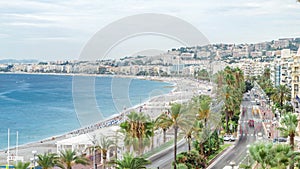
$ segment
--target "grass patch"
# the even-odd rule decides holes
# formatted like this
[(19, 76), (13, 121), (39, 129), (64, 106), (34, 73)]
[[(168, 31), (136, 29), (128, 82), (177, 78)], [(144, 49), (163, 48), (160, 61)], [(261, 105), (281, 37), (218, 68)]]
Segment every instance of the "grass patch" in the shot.
[(211, 154), (208, 158), (208, 163), (211, 163), (209, 162), (213, 159), (220, 153), (232, 145), (233, 144), (224, 144), (220, 146), (220, 149), (213, 154)]

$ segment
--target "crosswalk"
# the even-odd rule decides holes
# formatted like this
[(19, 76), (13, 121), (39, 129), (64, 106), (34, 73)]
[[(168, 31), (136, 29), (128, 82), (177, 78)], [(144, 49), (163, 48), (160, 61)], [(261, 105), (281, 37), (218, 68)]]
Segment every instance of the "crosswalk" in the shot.
[(241, 133), (243, 134), (239, 134), (239, 136), (243, 136), (252, 137), (257, 137), (259, 135), (255, 134)]

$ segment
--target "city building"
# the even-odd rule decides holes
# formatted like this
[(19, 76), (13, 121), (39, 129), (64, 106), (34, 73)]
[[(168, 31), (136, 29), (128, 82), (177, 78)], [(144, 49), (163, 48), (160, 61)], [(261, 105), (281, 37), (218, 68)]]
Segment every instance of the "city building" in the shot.
[(293, 105), (295, 114), (296, 113), (300, 113), (300, 94), (299, 90), (300, 82), (300, 49), (299, 47), (297, 54), (293, 56), (294, 62), (293, 66), (292, 67), (292, 81), (291, 83), (292, 87), (291, 94), (291, 98)]
[(290, 49), (285, 49), (281, 50), (281, 59), (280, 63), (281, 75), (280, 80), (281, 78), (280, 85), (285, 85), (291, 88), (291, 83), (292, 79), (291, 74), (292, 72), (293, 58), (291, 54)]

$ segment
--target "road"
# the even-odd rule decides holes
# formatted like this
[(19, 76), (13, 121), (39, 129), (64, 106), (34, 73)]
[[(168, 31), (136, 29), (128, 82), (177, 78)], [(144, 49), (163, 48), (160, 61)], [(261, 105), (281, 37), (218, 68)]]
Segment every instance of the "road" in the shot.
[[(171, 164), (174, 160), (174, 151), (173, 147), (165, 151), (164, 151), (158, 155), (157, 155), (149, 160), (153, 161), (152, 162), (151, 164), (146, 167), (152, 169), (158, 169), (156, 168), (163, 169), (171, 169), (172, 165)], [(188, 150), (186, 141), (184, 140), (180, 140), (177, 145), (177, 153), (183, 152)]]
[[(221, 169), (225, 167), (226, 166), (230, 166), (229, 163), (233, 161), (236, 165), (240, 164), (243, 160), (248, 161), (245, 159), (247, 155), (247, 146), (254, 143), (256, 141), (257, 137), (257, 133), (260, 132), (265, 136), (264, 130), (263, 129), (262, 124), (258, 115), (253, 115), (252, 112), (252, 106), (256, 103), (252, 101), (254, 100), (254, 96), (251, 95), (251, 99), (247, 101), (243, 101), (242, 103), (243, 107), (247, 106), (247, 111), (241, 118), (240, 129), (239, 136), (240, 134), (239, 140), (237, 140), (235, 145), (231, 151), (217, 159), (216, 159), (214, 163), (207, 168), (210, 169)], [(255, 121), (255, 127), (249, 127), (247, 123), (249, 119), (254, 119)]]
[[(212, 163), (207, 169), (221, 169), (229, 165), (230, 162), (234, 161), (237, 165), (243, 161), (247, 155), (247, 146), (255, 142), (257, 138), (257, 133), (261, 132), (265, 137), (265, 135), (259, 115), (252, 114), (252, 106), (255, 105), (255, 99), (253, 95), (250, 96), (252, 97), (248, 97), (248, 100), (242, 100), (242, 106), (247, 108), (246, 113), (242, 115), (240, 122), (239, 140), (237, 140), (234, 147), (228, 153), (223, 156), (221, 156)], [(152, 164), (146, 167), (149, 168), (155, 169), (159, 167), (159, 169), (171, 169), (171, 164), (173, 160), (173, 148), (163, 152), (151, 159)], [(183, 151), (187, 151), (187, 147), (185, 141), (178, 144), (178, 153)], [(249, 127), (248, 122), (249, 118), (255, 120), (255, 127)]]

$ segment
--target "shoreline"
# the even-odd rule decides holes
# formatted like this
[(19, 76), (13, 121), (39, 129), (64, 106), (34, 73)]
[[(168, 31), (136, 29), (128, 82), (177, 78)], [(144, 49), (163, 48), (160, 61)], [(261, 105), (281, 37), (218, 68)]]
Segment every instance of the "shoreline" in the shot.
[[(173, 88), (170, 92), (155, 96), (152, 97), (148, 99), (143, 102), (128, 108), (118, 113), (113, 114), (106, 118), (101, 121), (94, 123), (95, 124), (90, 124), (86, 126), (83, 126), (79, 128), (59, 134), (51, 136), (38, 140), (18, 145), (18, 147), (26, 146), (29, 145), (40, 142), (46, 142), (51, 140), (55, 140), (58, 138), (64, 137), (71, 134), (76, 131), (85, 129), (100, 123), (104, 123), (113, 119), (121, 116), (127, 111), (134, 110), (142, 106), (146, 103), (149, 102), (155, 98), (164, 96), (169, 94), (173, 92), (177, 89), (176, 87), (176, 83), (172, 82), (171, 78), (167, 80), (165, 79), (163, 80), (159, 78), (151, 77), (151, 80), (171, 84), (165, 87), (172, 88)], [(55, 75), (62, 76), (74, 76), (71, 74), (67, 74), (69, 75), (58, 73), (29, 73), (23, 72), (19, 73), (11, 72), (0, 72), (0, 74), (13, 74), (40, 75), (50, 75), (57, 76)], [(120, 75), (122, 76), (117, 76), (117, 78), (126, 78), (142, 80), (150, 80), (149, 77), (137, 76), (124, 76)], [(86, 75), (98, 77), (112, 77), (112, 79), (114, 75), (112, 76), (88, 74), (77, 74), (75, 75), (82, 76), (86, 76)], [(8, 147), (1, 149), (0, 148), (0, 152), (2, 151), (6, 151)], [(11, 149), (15, 149), (16, 147), (17, 146), (13, 146), (9, 148)]]
[[(93, 124), (61, 134), (49, 137), (44, 139), (23, 144), (18, 146), (18, 149), (26, 151), (27, 153), (22, 154), (26, 160), (29, 156), (33, 155), (31, 153), (27, 154), (29, 150), (40, 149), (37, 153), (48, 152), (56, 152), (57, 147), (56, 146), (57, 141), (59, 141), (73, 137), (79, 135), (89, 133), (98, 132), (107, 128), (118, 125), (119, 123), (108, 126), (102, 126), (97, 128), (86, 130), (86, 129), (90, 127), (100, 123), (104, 123), (117, 117), (125, 116), (126, 112), (137, 111), (141, 106), (145, 106), (145, 110), (147, 109), (148, 113), (145, 113), (155, 117), (155, 113), (159, 112), (159, 114), (162, 112), (158, 111), (153, 113), (151, 109), (155, 110), (156, 108), (151, 104), (158, 104), (163, 103), (165, 108), (167, 108), (167, 106), (170, 102), (177, 101), (172, 98), (177, 94), (181, 95), (186, 92), (180, 88), (179, 82), (182, 82), (183, 78), (159, 78), (151, 77), (152, 80), (158, 80), (163, 82), (172, 84), (173, 88), (170, 92), (160, 95), (152, 97), (140, 104), (131, 107), (117, 114), (112, 115), (104, 121)], [(7, 156), (6, 152), (7, 148), (0, 150), (0, 157)], [(120, 76), (126, 78), (137, 78), (137, 76)], [(87, 131), (83, 133), (73, 133), (79, 130), (85, 130)], [(15, 145), (14, 147), (10, 147), (10, 151), (12, 152), (16, 149)], [(196, 85), (193, 86), (197, 88), (199, 82), (194, 81)], [(202, 84), (204, 88), (208, 87), (204, 84)], [(1, 158), (0, 162), (3, 163), (3, 158)], [(180, 101), (180, 98), (182, 101), (182, 97), (178, 97)], [(123, 119), (119, 119), (121, 123)], [(144, 77), (145, 80), (149, 80), (148, 79)], [(171, 97), (168, 100), (167, 97)], [(189, 78), (188, 80), (192, 82)], [(161, 110), (163, 108), (158, 108)], [(162, 101), (158, 100), (162, 99)], [(169, 102), (165, 101), (169, 100)], [(189, 87), (190, 86), (184, 86)]]

